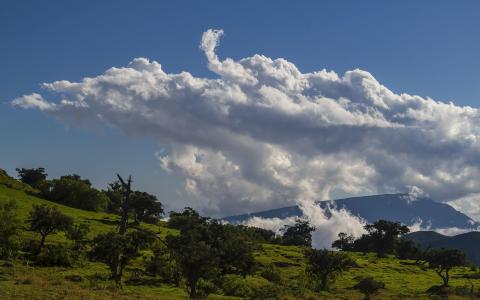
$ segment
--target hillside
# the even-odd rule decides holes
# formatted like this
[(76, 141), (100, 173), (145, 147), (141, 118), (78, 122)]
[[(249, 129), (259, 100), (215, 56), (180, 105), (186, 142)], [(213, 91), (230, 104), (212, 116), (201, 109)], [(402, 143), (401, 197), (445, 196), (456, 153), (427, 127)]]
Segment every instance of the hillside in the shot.
[[(421, 220), (426, 224), (430, 225), (432, 229), (453, 227), (464, 228), (471, 228), (476, 227), (475, 222), (469, 217), (446, 204), (436, 202), (428, 198), (420, 198), (414, 201), (409, 201), (408, 195), (404, 194), (385, 194), (378, 195), (340, 199), (329, 201), (322, 201), (318, 202), (320, 206), (324, 208), (332, 203), (339, 208), (345, 208), (353, 214), (359, 216), (372, 223), (380, 219), (398, 221), (404, 224), (410, 225)], [(240, 223), (252, 217), (273, 218), (284, 218), (294, 216), (301, 216), (302, 212), (298, 206), (287, 207), (241, 215), (227, 217), (223, 219), (232, 223)]]
[(442, 235), (438, 233), (429, 231), (421, 231), (419, 232), (414, 232), (407, 235), (406, 237), (414, 241), (424, 248), (430, 247), (437, 248), (450, 248), (459, 249), (463, 251), (467, 255), (467, 259), (471, 262), (476, 264), (480, 264), (480, 232), (470, 232), (453, 236), (448, 236)]
[[(372, 276), (385, 282), (386, 287), (377, 299), (400, 298), (429, 299), (425, 291), (432, 285), (439, 284), (440, 279), (433, 271), (421, 269), (411, 261), (404, 261), (391, 257), (379, 260), (372, 254), (348, 253), (359, 265), (345, 273), (333, 284), (330, 291), (316, 294), (305, 288), (306, 280), (304, 273), (305, 262), (302, 248), (294, 246), (285, 246), (265, 244), (254, 253), (259, 267), (253, 276), (249, 276), (245, 279), (237, 278), (246, 286), (260, 290), (274, 289), (285, 295), (280, 299), (361, 299), (361, 294), (351, 288), (361, 277)], [(13, 267), (0, 260), (0, 299), (186, 299), (185, 290), (171, 285), (160, 283), (157, 279), (137, 272), (143, 265), (143, 258), (139, 258), (127, 271), (125, 284), (121, 290), (110, 281), (106, 280), (108, 273), (107, 267), (100, 263), (87, 262), (83, 265), (71, 268), (51, 267), (36, 267), (25, 261), (15, 261)], [(103, 213), (89, 212), (58, 205), (61, 211), (75, 218), (76, 222), (85, 222), (91, 225), (92, 235), (110, 230), (115, 226), (116, 216)], [(54, 204), (27, 194), (20, 185), (16, 189), (0, 184), (0, 203), (14, 199), (19, 206), (18, 215), (24, 221), (33, 204), (38, 203)], [(451, 282), (453, 286), (475, 285), (475, 289), (480, 288), (480, 280), (461, 278), (466, 274), (472, 274), (469, 268), (458, 268), (453, 271)], [(280, 276), (280, 281), (271, 282), (261, 276), (265, 270), (272, 267)], [(150, 229), (163, 235), (173, 231), (163, 226), (144, 225)], [(62, 233), (48, 238), (47, 243), (62, 243), (66, 241)], [(244, 299), (240, 297), (230, 297), (219, 295), (210, 295), (208, 299)], [(22, 236), (29, 238), (36, 238), (32, 233), (22, 230)], [(231, 286), (233, 292), (240, 292), (239, 287)], [(304, 290), (303, 297), (298, 294), (300, 290)], [(78, 278), (73, 281), (66, 278)], [(145, 253), (145, 258), (150, 254)]]

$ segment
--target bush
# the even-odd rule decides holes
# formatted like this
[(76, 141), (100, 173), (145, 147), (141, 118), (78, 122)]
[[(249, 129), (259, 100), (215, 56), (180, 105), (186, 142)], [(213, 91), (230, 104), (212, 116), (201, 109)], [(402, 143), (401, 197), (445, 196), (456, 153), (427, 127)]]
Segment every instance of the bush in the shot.
[(0, 204), (0, 258), (11, 258), (15, 256), (19, 247), (18, 239), (16, 234), (19, 226), (19, 222), (16, 216), (16, 210), (17, 206), (15, 202), (12, 200), (2, 204)]
[(181, 275), (178, 269), (178, 267), (175, 261), (171, 256), (167, 247), (161, 242), (157, 242), (152, 248), (153, 256), (148, 260), (147, 260), (145, 268), (148, 273), (153, 276), (160, 276), (163, 282), (172, 284), (179, 285), (181, 279)]
[(35, 264), (42, 266), (56, 266), (69, 267), (73, 265), (75, 261), (74, 257), (74, 253), (67, 247), (63, 245), (46, 245), (37, 256), (35, 260)]
[(371, 296), (379, 292), (379, 290), (385, 288), (385, 284), (383, 282), (374, 280), (372, 277), (368, 277), (363, 279), (353, 287), (363, 293), (365, 296), (364, 300), (365, 299), (370, 299)]
[(48, 199), (52, 201), (81, 209), (93, 211), (105, 211), (110, 200), (106, 194), (91, 187), (90, 182), (87, 180), (82, 179), (78, 176), (72, 175), (66, 175), (68, 176), (63, 176), (59, 179), (50, 180), (51, 186), (49, 192), (44, 196)]
[(264, 278), (270, 281), (275, 283), (279, 283), (281, 281), (281, 277), (278, 269), (273, 264), (269, 264), (261, 271), (260, 275)]
[(230, 296), (241, 297), (247, 299), (276, 299), (279, 295), (279, 288), (270, 282), (263, 278), (249, 277), (244, 278), (239, 275), (226, 275), (223, 279), (222, 285), (222, 289), (226, 295)]

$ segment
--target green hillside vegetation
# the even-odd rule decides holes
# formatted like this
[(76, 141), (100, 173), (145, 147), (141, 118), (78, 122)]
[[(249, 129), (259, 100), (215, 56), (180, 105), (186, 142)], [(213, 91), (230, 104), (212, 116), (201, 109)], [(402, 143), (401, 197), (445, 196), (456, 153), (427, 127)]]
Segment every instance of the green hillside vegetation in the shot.
[[(214, 288), (208, 299), (363, 299), (363, 294), (352, 288), (364, 278), (371, 277), (384, 283), (385, 287), (376, 297), (380, 299), (397, 299), (401, 298), (430, 299), (427, 290), (433, 286), (441, 284), (441, 279), (434, 271), (418, 264), (415, 260), (401, 260), (388, 253), (382, 259), (373, 253), (344, 252), (356, 264), (337, 276), (336, 280), (330, 284), (328, 291), (315, 291), (306, 273), (305, 246), (282, 245), (274, 242), (261, 244), (253, 250), (256, 268), (248, 275), (225, 274), (218, 285), (222, 288)], [(151, 276), (144, 271), (146, 264), (155, 253), (149, 249), (144, 251), (126, 268), (121, 287), (109, 279), (110, 271), (106, 264), (86, 259), (69, 267), (48, 267), (38, 266), (26, 256), (21, 255), (11, 260), (0, 260), (0, 299), (187, 299), (188, 295), (185, 289), (185, 282), (178, 285), (167, 283), (158, 276)], [(38, 235), (28, 230), (26, 221), (33, 206), (40, 204), (54, 205), (63, 213), (73, 218), (75, 224), (89, 224), (88, 240), (100, 234), (118, 229), (119, 215), (82, 210), (54, 203), (37, 197), (38, 191), (0, 172), (0, 205), (14, 200), (17, 206), (17, 215), (21, 222), (18, 239), (24, 241), (38, 241)], [(458, 294), (448, 299), (466, 299), (480, 290), (480, 276), (474, 267), (458, 267), (451, 270), (450, 289), (452, 294)], [(140, 223), (140, 227), (156, 233), (161, 240), (165, 241), (167, 236), (178, 236), (182, 229), (172, 229), (164, 221), (157, 224)], [(47, 237), (47, 245), (61, 245), (70, 244), (64, 233), (60, 232)]]

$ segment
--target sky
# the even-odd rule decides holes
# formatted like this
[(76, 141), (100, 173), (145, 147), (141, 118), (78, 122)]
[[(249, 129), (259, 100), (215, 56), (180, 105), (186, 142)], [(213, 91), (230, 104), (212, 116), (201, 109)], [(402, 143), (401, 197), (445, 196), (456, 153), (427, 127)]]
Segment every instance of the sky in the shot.
[(303, 199), (315, 200), (389, 192), (421, 191), (437, 201), (447, 202), (474, 217), (480, 216), (480, 188), (476, 183), (480, 170), (479, 134), (480, 62), (478, 55), (480, 48), (480, 3), (476, 1), (403, 1), (395, 3), (381, 1), (246, 1), (6, 1), (0, 3), (0, 167), (14, 175), (17, 167), (45, 167), (51, 178), (68, 173), (77, 173), (89, 179), (101, 189), (114, 179), (116, 173), (133, 176), (136, 188), (155, 194), (170, 210), (190, 205), (214, 217), (296, 204)]

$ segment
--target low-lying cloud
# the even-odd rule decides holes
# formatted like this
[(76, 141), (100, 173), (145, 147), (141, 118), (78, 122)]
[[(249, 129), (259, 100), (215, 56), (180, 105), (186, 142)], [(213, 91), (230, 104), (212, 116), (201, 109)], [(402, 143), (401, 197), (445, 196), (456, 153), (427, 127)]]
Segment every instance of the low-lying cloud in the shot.
[(186, 177), (185, 188), (189, 193), (209, 200), (206, 212), (215, 215), (236, 214), (298, 203), (300, 199), (316, 200), (327, 199), (336, 193), (347, 195), (371, 194), (379, 192), (406, 191), (413, 185), (436, 200), (445, 202), (460, 199), (468, 199), (480, 193), (479, 111), (475, 108), (459, 106), (405, 93), (397, 94), (382, 85), (368, 72), (356, 69), (341, 75), (327, 69), (303, 74), (293, 63), (281, 58), (275, 60), (260, 54), (238, 60), (219, 58), (215, 51), (223, 32), (219, 30), (208, 30), (203, 35), (200, 47), (208, 59), (208, 67), (216, 78), (195, 77), (188, 72), (173, 74), (165, 72), (159, 63), (143, 58), (135, 59), (125, 67), (108, 69), (103, 74), (76, 82), (64, 80), (43, 84), (45, 92), (23, 96), (13, 100), (13, 104), (20, 107), (40, 110), (65, 122), (90, 124), (94, 122), (118, 128), (129, 135), (148, 136), (169, 150), (158, 155), (161, 167), (168, 172), (180, 172)]

